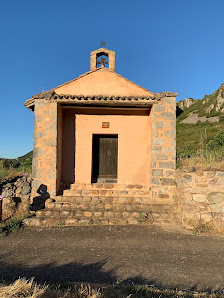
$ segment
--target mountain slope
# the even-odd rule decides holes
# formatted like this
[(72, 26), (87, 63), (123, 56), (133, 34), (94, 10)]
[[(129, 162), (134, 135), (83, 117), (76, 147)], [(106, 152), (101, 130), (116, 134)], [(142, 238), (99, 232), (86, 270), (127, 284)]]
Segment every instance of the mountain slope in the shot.
[(183, 155), (183, 156), (188, 155), (196, 154), (197, 152), (205, 150), (207, 144), (220, 130), (224, 130), (224, 84), (222, 84), (213, 94), (209, 95), (205, 95), (203, 99), (196, 99), (188, 98), (183, 101), (177, 102), (177, 153)]
[(5, 166), (7, 167), (11, 165), (12, 166), (16, 168), (20, 166), (22, 164), (27, 164), (31, 165), (32, 163), (32, 161), (33, 151), (31, 151), (26, 154), (22, 156), (15, 159), (0, 158), (0, 162), (1, 160), (3, 161)]

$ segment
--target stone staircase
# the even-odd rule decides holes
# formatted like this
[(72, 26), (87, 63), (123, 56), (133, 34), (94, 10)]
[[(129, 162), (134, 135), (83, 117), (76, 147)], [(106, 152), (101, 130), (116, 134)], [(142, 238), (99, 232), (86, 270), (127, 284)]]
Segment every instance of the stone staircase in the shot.
[(165, 221), (163, 220), (177, 221), (178, 219), (177, 207), (175, 206), (174, 202), (168, 199), (153, 199), (151, 193), (149, 186), (139, 185), (122, 185), (107, 183), (95, 183), (93, 184), (72, 184), (69, 189), (64, 190), (62, 196), (55, 196), (54, 198), (48, 199), (45, 203), (45, 208), (36, 212), (36, 216), (31, 220), (34, 225), (39, 225), (54, 226), (59, 225), (102, 224), (128, 224), (151, 223), (157, 221)]

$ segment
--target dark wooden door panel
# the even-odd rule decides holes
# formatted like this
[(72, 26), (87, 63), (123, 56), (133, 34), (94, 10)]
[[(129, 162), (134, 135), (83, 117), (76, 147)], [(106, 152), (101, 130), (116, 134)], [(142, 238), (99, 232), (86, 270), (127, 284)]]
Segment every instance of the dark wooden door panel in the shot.
[(116, 178), (117, 176), (117, 152), (118, 146), (117, 137), (100, 137), (99, 142), (99, 176), (101, 177), (105, 177)]
[(116, 135), (93, 135), (93, 145), (92, 168), (92, 182), (96, 182), (98, 178), (111, 178), (116, 179), (117, 177), (117, 172), (118, 150), (118, 136)]

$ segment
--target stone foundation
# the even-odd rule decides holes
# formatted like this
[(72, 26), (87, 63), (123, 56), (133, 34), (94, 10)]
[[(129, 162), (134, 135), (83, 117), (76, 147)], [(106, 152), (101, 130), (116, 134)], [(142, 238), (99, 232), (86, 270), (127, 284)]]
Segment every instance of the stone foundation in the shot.
[[(36, 210), (36, 216), (26, 223), (33, 225), (68, 225), (91, 224), (134, 224), (151, 223), (161, 221), (169, 221), (181, 224), (188, 229), (204, 229), (204, 231), (224, 232), (224, 172), (216, 171), (196, 171), (193, 167), (183, 170), (178, 170), (174, 171), (175, 178), (164, 187), (163, 192), (158, 191), (158, 195), (155, 197), (152, 186), (146, 185), (122, 185), (105, 183), (87, 184), (72, 184), (69, 189), (64, 190), (63, 195), (46, 198), (41, 210)], [(16, 209), (25, 211), (29, 203), (30, 193), (30, 177), (27, 176), (1, 182), (0, 193), (4, 195), (3, 204), (3, 220), (4, 220), (14, 215), (16, 200), (18, 203)]]

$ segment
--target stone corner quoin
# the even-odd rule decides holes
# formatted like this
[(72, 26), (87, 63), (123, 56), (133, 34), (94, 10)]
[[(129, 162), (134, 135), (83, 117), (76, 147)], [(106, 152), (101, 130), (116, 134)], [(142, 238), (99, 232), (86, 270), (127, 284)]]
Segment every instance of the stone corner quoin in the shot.
[(32, 185), (32, 197), (36, 196), (39, 192), (38, 190), (41, 186), (45, 186), (48, 193), (53, 196), (56, 195), (56, 188), (57, 170), (56, 166), (57, 154), (57, 103), (52, 103), (44, 99), (38, 99), (35, 103), (34, 131), (33, 150)]
[(152, 110), (152, 156), (151, 185), (154, 196), (167, 193), (168, 197), (170, 194), (170, 188), (175, 186), (174, 177), (175, 179), (176, 159), (176, 96), (172, 96), (170, 97), (163, 97), (158, 103), (153, 105)]

